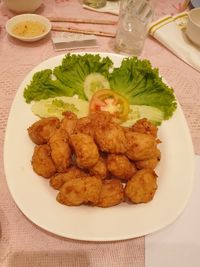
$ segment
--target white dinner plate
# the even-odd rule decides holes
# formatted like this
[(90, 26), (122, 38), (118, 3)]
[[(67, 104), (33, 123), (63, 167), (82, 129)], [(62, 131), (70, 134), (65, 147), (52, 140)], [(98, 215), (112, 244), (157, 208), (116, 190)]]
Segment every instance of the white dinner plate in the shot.
[[(109, 208), (90, 207), (86, 206), (70, 207), (59, 204), (56, 200), (57, 191), (53, 189), (49, 186), (48, 180), (36, 175), (32, 169), (31, 160), (34, 146), (27, 133), (27, 128), (38, 119), (31, 111), (30, 105), (26, 103), (23, 97), (23, 92), (25, 87), (30, 81), (34, 73), (43, 69), (49, 68), (53, 68), (61, 63), (63, 55), (46, 60), (37, 66), (25, 77), (18, 90), (13, 102), (8, 121), (5, 139), (4, 150), (4, 161), (6, 177), (9, 189), (14, 200), (19, 208), (27, 218), (37, 225), (50, 232), (64, 237), (81, 240), (94, 241), (103, 241), (120, 240), (138, 237), (154, 232), (166, 226), (174, 221), (180, 214), (183, 210), (188, 200), (192, 190), (194, 171), (194, 159), (193, 148), (191, 138), (185, 118), (179, 104), (173, 116), (170, 120), (163, 122), (159, 129), (158, 134), (159, 138), (162, 142), (159, 146), (161, 153), (161, 160), (156, 170), (158, 177), (158, 188), (154, 198), (150, 203), (133, 205), (125, 203)], [(102, 56), (109, 56), (113, 61), (117, 68), (120, 64), (123, 56), (114, 54), (104, 53), (98, 53)]]

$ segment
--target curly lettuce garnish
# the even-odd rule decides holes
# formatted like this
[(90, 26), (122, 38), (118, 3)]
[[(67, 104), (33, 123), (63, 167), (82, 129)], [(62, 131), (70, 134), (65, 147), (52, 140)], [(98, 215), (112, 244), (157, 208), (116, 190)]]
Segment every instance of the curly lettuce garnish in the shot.
[[(84, 89), (84, 83), (87, 79), (89, 77), (94, 74), (102, 75), (109, 85), (110, 89), (123, 96), (127, 99), (130, 105), (145, 107), (145, 113), (149, 106), (158, 111), (159, 119), (157, 123), (161, 124), (161, 121), (169, 119), (173, 114), (177, 106), (176, 100), (173, 89), (167, 86), (159, 75), (158, 69), (152, 68), (151, 63), (147, 60), (143, 60), (133, 57), (125, 58), (121, 63), (120, 67), (112, 69), (113, 63), (109, 57), (102, 58), (99, 54), (87, 54), (81, 55), (68, 53), (63, 59), (61, 64), (52, 70), (48, 69), (35, 73), (29, 85), (27, 85), (24, 91), (24, 97), (27, 103), (60, 96), (65, 96), (69, 97), (77, 95), (79, 99), (87, 100)], [(142, 110), (140, 108), (141, 114), (143, 114)], [(153, 117), (155, 117), (155, 111), (154, 113)]]
[(68, 88), (76, 94), (82, 99), (87, 99), (84, 92), (84, 82), (87, 76), (92, 73), (99, 73), (106, 77), (108, 77), (110, 68), (112, 67), (113, 63), (108, 57), (102, 58), (101, 58), (99, 54), (95, 55), (89, 54), (82, 55), (78, 55), (74, 54), (74, 55), (67, 54), (64, 58), (61, 65), (55, 68), (53, 73), (57, 78), (59, 80)]
[(52, 71), (51, 69), (47, 69), (38, 72), (34, 74), (31, 83), (25, 87), (24, 92), (24, 97), (27, 103), (29, 103), (33, 100), (38, 101), (42, 99), (46, 99), (58, 96), (62, 96), (66, 95), (67, 96), (71, 96), (73, 95), (73, 91), (68, 89), (63, 83), (58, 80), (53, 80), (52, 77)]
[(126, 97), (131, 105), (143, 105), (155, 107), (161, 110), (164, 114), (164, 119), (168, 119), (171, 117), (177, 106), (175, 97), (172, 88), (168, 87), (162, 80), (162, 79), (159, 75), (158, 69), (153, 69), (150, 62), (147, 60), (140, 60), (135, 57), (130, 58), (125, 58), (122, 62), (120, 67), (114, 69), (111, 75), (109, 80), (111, 89), (125, 97)]
[(84, 92), (84, 82), (87, 76), (91, 73), (101, 73), (103, 76), (108, 77), (110, 68), (112, 67), (113, 63), (108, 57), (102, 58), (98, 55), (87, 54), (83, 55), (69, 54), (69, 53), (62, 59), (62, 64), (56, 67), (53, 71), (49, 69), (43, 70), (35, 73), (31, 82), (24, 90), (24, 97), (29, 104), (33, 100), (38, 101), (42, 99), (45, 99), (58, 96), (72, 96), (76, 94), (82, 99), (86, 99)]

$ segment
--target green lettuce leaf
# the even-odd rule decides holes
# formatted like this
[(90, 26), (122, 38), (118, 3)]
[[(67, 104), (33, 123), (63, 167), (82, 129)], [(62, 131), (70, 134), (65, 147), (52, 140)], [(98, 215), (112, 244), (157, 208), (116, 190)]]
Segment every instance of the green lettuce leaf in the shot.
[(23, 95), (27, 103), (29, 103), (33, 100), (38, 101), (42, 99), (45, 99), (58, 96), (72, 96), (74, 92), (65, 86), (63, 83), (56, 79), (54, 81), (52, 78), (52, 70), (50, 69), (46, 69), (35, 73), (30, 84), (25, 87)]
[(141, 60), (135, 57), (125, 58), (122, 62), (120, 67), (114, 69), (109, 78), (111, 89), (127, 98), (131, 105), (143, 105), (152, 106), (157, 108), (164, 112), (164, 119), (167, 119), (171, 117), (177, 106), (176, 101), (174, 94), (173, 89), (169, 87), (164, 83), (159, 75), (158, 69), (153, 69), (150, 62), (147, 60)]
[(82, 99), (87, 99), (84, 93), (84, 82), (87, 76), (91, 73), (99, 73), (103, 75), (107, 78), (109, 75), (109, 70), (113, 64), (113, 63), (108, 57), (102, 58), (101, 58), (99, 54), (94, 55), (90, 54), (80, 55), (72, 54), (67, 54), (64, 58), (61, 65), (55, 68), (53, 72), (57, 79), (61, 81), (62, 83), (66, 85), (67, 89), (74, 92), (74, 94), (76, 94)]

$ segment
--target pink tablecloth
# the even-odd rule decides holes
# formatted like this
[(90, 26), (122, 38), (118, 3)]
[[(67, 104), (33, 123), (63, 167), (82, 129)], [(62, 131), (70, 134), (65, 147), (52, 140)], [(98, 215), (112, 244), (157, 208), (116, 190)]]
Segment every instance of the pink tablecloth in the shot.
[[(8, 116), (12, 101), (19, 85), (25, 76), (31, 69), (42, 61), (50, 57), (63, 53), (54, 51), (50, 38), (45, 39), (38, 42), (29, 44), (19, 42), (8, 37), (5, 31), (5, 23), (13, 14), (7, 10), (3, 4), (0, 4), (0, 113), (0, 180), (1, 184), (0, 191), (0, 267), (34, 267), (38, 266), (47, 267), (61, 267), (65, 266), (76, 267), (88, 266), (97, 267), (107, 266), (118, 267), (144, 267), (144, 237), (118, 242), (81, 242), (58, 237), (44, 231), (33, 224), (18, 210), (8, 190), (3, 167), (3, 146), (5, 130)], [(199, 88), (200, 80), (200, 74), (175, 56), (169, 51), (154, 40), (149, 38), (146, 42), (142, 57), (150, 59), (153, 65), (159, 68), (161, 74), (174, 89), (185, 114), (191, 132), (196, 153), (200, 153), (200, 125), (199, 121), (200, 115), (200, 92)], [(75, 0), (44, 0), (44, 5), (36, 12), (40, 14), (56, 16), (95, 18), (117, 19), (115, 15), (103, 14), (83, 9), (80, 3)], [(90, 51), (113, 52), (113, 39), (102, 37), (98, 37), (98, 47), (94, 49), (84, 49)], [(171, 0), (167, 1), (159, 1), (158, 8), (158, 16), (177, 11), (174, 4), (180, 2)], [(93, 26), (96, 29), (115, 32), (115, 26)], [(84, 28), (92, 26), (80, 25), (78, 26)]]

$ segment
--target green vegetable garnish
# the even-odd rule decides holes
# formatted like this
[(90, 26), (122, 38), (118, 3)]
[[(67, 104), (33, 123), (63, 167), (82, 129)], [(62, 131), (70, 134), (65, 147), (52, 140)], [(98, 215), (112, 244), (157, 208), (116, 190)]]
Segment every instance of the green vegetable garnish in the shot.
[(76, 94), (82, 99), (87, 99), (84, 92), (84, 82), (88, 75), (92, 73), (99, 73), (106, 77), (108, 77), (109, 73), (109, 69), (112, 67), (113, 63), (108, 57), (104, 58), (101, 58), (100, 55), (84, 54), (86, 55), (73, 55), (67, 54), (64, 58), (62, 62), (62, 65), (55, 68), (53, 73), (62, 83), (66, 85), (67, 88), (72, 91)]
[[(152, 68), (151, 63), (147, 60), (141, 60), (135, 57), (125, 58), (121, 63), (120, 67), (112, 69), (113, 63), (109, 57), (101, 58), (99, 54), (87, 54), (81, 55), (68, 53), (63, 59), (61, 65), (55, 67), (53, 71), (49, 69), (43, 70), (35, 73), (31, 82), (24, 90), (24, 97), (27, 103), (35, 101), (63, 96), (68, 97), (76, 95), (81, 100), (89, 100), (97, 90), (106, 89), (110, 89), (127, 99), (130, 105), (134, 105), (136, 109), (132, 110), (132, 115), (137, 117), (137, 113), (141, 116), (147, 117), (157, 125), (161, 124), (162, 120), (167, 120), (172, 116), (177, 106), (176, 100), (173, 89), (167, 86), (159, 75), (158, 69)], [(56, 100), (54, 104), (52, 100), (50, 109), (54, 110), (56, 104), (56, 112), (60, 109), (58, 116), (62, 116), (61, 109), (73, 111), (73, 107), (66, 107), (64, 103)], [(40, 115), (43, 103), (39, 104)], [(52, 113), (46, 109), (44, 115)], [(49, 105), (45, 102), (46, 108)]]
[(95, 92), (99, 90), (106, 89), (110, 89), (110, 85), (108, 79), (106, 77), (99, 73), (92, 73), (88, 75), (87, 76), (84, 82), (84, 91), (85, 95), (87, 98), (87, 100), (90, 100)]
[(46, 99), (52, 97), (61, 96), (65, 95), (68, 96), (72, 96), (73, 92), (68, 89), (65, 85), (58, 80), (53, 80), (52, 77), (52, 70), (48, 69), (42, 71), (40, 71), (34, 74), (34, 75), (30, 84), (25, 88), (24, 93), (24, 99), (25, 97), (27, 103), (29, 103), (33, 100), (38, 101), (42, 99)]
[(78, 117), (87, 116), (88, 114), (89, 105), (88, 101), (82, 100), (75, 97), (72, 97), (62, 96), (60, 97), (44, 99), (39, 101), (32, 102), (31, 105), (31, 109), (34, 114), (42, 118), (50, 117), (54, 116), (60, 119), (64, 118), (63, 117), (63, 112), (69, 111), (75, 113)]
[(78, 110), (75, 106), (74, 104), (66, 103), (62, 100), (60, 99), (53, 99), (51, 104), (52, 106), (48, 108), (49, 113), (54, 113), (56, 109), (57, 110), (60, 110), (62, 112), (67, 111), (74, 112), (74, 113), (78, 112)]
[(173, 89), (168, 87), (162, 80), (159, 76), (158, 69), (153, 69), (150, 62), (147, 60), (140, 60), (135, 57), (127, 58), (123, 60), (120, 67), (114, 69), (110, 77), (110, 83), (111, 89), (127, 98), (131, 105), (143, 105), (155, 107), (163, 111), (164, 115), (164, 119), (170, 118), (177, 106), (174, 94), (173, 93)]

